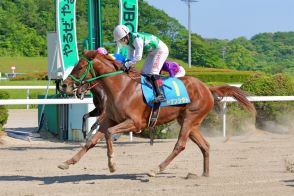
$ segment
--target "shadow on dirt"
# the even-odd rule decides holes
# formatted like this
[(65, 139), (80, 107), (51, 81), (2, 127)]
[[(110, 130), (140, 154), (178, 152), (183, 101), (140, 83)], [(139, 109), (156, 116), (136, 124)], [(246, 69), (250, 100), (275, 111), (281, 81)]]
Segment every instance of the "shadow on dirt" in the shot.
[(286, 180), (283, 182), (287, 183), (286, 186), (293, 187), (294, 189), (294, 179), (292, 180)]
[(30, 181), (40, 181), (41, 185), (46, 185), (58, 183), (74, 183), (78, 184), (78, 183), (86, 181), (105, 180), (113, 179), (126, 180), (134, 180), (144, 182), (146, 182), (146, 174), (142, 173), (140, 174), (127, 174), (107, 175), (89, 175), (91, 174), (77, 175), (58, 176), (44, 177), (24, 176), (13, 175), (11, 176), (0, 176), (0, 182), (17, 181), (23, 182)]

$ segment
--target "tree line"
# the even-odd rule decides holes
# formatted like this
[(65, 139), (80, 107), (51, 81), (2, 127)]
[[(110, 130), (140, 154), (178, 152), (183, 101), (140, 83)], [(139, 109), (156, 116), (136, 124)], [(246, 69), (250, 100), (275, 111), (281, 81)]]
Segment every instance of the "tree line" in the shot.
[[(219, 68), (227, 68), (239, 70), (260, 70), (268, 73), (287, 72), (294, 75), (294, 32), (277, 32), (273, 33), (261, 33), (256, 35), (249, 39), (242, 37), (236, 38), (232, 40), (206, 39), (192, 32), (191, 40), (192, 52), (192, 65), (195, 66)], [(54, 0), (1, 0), (0, 5), (0, 56), (47, 56), (47, 35), (48, 31), (55, 31), (55, 9)], [(188, 30), (175, 19), (170, 17), (163, 11), (151, 6), (142, 0), (139, 0), (139, 31), (143, 31), (151, 33), (161, 38), (170, 48), (170, 57), (188, 61)], [(118, 0), (102, 1), (102, 15), (103, 43), (113, 43), (112, 30), (118, 23), (119, 12), (118, 7)], [(77, 38), (81, 43), (87, 36), (87, 0), (78, 0), (76, 6), (77, 28)], [(110, 52), (114, 52), (114, 45), (105, 45)]]

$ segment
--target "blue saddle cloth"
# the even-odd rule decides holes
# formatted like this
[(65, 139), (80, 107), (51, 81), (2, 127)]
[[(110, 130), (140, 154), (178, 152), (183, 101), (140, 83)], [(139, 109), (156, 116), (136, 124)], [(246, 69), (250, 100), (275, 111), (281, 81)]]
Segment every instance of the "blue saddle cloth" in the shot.
[[(176, 78), (171, 77), (167, 77), (162, 79), (163, 83), (163, 88), (165, 96), (167, 100), (166, 102), (161, 102), (161, 106), (166, 106), (184, 104), (190, 103), (190, 99), (185, 86), (182, 81)], [(151, 108), (154, 105), (149, 103), (150, 101), (154, 100), (154, 91), (151, 84), (147, 83), (146, 82), (147, 78), (146, 80), (144, 76), (141, 76), (142, 90), (145, 99), (147, 103)]]

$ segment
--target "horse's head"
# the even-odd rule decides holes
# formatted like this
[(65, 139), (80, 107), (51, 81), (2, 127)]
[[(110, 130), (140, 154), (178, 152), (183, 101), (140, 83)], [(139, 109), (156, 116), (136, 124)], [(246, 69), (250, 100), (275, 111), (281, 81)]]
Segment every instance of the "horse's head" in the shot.
[(83, 58), (82, 56), (77, 64), (76, 64), (71, 73), (64, 81), (62, 87), (63, 92), (67, 94), (72, 94), (76, 93), (76, 95), (80, 98), (89, 88), (92, 81), (91, 79), (97, 78), (101, 75), (116, 71), (120, 69), (121, 69), (122, 65), (107, 55), (103, 55), (99, 54), (96, 50), (91, 51), (85, 50), (83, 53)]
[(84, 81), (88, 79), (93, 77), (94, 74), (95, 76), (95, 72), (93, 68), (93, 60), (98, 53), (95, 51), (84, 51), (84, 55), (80, 59), (76, 65), (74, 67), (70, 74), (63, 82), (62, 89), (65, 93), (70, 95), (74, 94), (79, 87), (86, 88), (86, 85)]

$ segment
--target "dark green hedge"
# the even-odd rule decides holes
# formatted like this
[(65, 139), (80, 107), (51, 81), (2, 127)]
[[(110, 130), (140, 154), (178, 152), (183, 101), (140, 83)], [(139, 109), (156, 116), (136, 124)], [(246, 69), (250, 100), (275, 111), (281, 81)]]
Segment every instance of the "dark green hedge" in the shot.
[(189, 72), (185, 75), (190, 76), (192, 76), (197, 78), (204, 82), (217, 82), (234, 83), (242, 83), (248, 79), (253, 73), (254, 72)]
[[(8, 117), (8, 111), (5, 106), (0, 105), (0, 131), (2, 131), (3, 125), (6, 124)], [(8, 99), (9, 97), (8, 93), (4, 91), (0, 91), (0, 99)]]
[(15, 77), (10, 79), (10, 80), (14, 81), (25, 80), (48, 80), (48, 75), (47, 71), (41, 71), (43, 72), (29, 73), (28, 73), (21, 75)]

